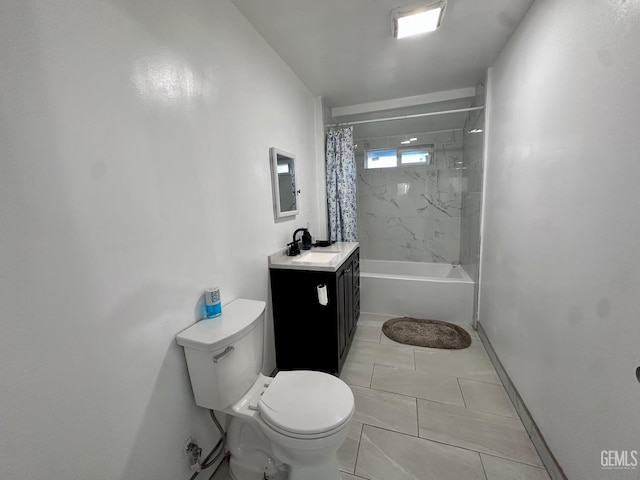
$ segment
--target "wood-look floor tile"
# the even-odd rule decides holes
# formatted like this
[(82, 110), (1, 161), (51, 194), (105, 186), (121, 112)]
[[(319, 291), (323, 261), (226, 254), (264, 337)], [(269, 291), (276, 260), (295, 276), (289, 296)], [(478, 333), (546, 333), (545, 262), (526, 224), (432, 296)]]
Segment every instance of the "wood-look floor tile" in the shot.
[(495, 457), (481, 454), (482, 461), (486, 472), (487, 480), (549, 480), (549, 476), (546, 470), (542, 468), (526, 465)]
[(350, 351), (348, 355), (348, 359), (359, 363), (380, 364), (415, 369), (414, 356), (413, 350), (409, 350), (389, 345), (382, 345), (369, 342), (353, 341)]
[(380, 365), (375, 365), (371, 385), (373, 389), (385, 391), (464, 407), (465, 403), (456, 377), (440, 375), (431, 373)]
[(343, 381), (349, 385), (353, 386), (370, 387), (373, 371), (374, 364), (370, 362), (366, 362), (364, 363), (353, 360), (352, 357), (348, 357), (343, 366), (340, 377)]
[(475, 410), (518, 418), (518, 415), (505, 389), (500, 385), (483, 382), (474, 381), (460, 378), (459, 381), (466, 407)]
[(380, 338), (382, 334), (381, 328), (379, 326), (358, 324), (354, 336), (354, 340), (357, 341), (380, 343)]
[(354, 474), (356, 461), (363, 425), (357, 422), (352, 422), (348, 436), (346, 440), (338, 450), (337, 453), (340, 470)]
[(360, 316), (358, 320), (357, 325), (362, 325), (377, 326), (381, 328), (384, 322), (389, 319), (394, 318), (393, 316), (381, 314), (376, 314), (361, 312)]
[(411, 435), (418, 436), (418, 429), (416, 403), (416, 399), (410, 397), (358, 387), (352, 387), (355, 400), (355, 411), (353, 421)]
[(421, 371), (453, 376), (473, 380), (489, 382), (489, 383), (502, 384), (490, 360), (483, 347), (482, 346), (474, 348), (470, 348), (459, 350), (415, 350), (415, 362), (417, 371)]
[(371, 480), (367, 477), (363, 477), (357, 476), (343, 472), (340, 472), (342, 476), (342, 480)]
[(425, 438), (469, 449), (480, 452), (533, 465), (542, 466), (541, 461), (528, 435), (519, 419), (477, 411), (465, 408), (433, 402), (418, 399), (419, 436)]
[(374, 480), (485, 480), (483, 468), (478, 454), (470, 451), (365, 425), (363, 429), (361, 445), (356, 466), (356, 474)]

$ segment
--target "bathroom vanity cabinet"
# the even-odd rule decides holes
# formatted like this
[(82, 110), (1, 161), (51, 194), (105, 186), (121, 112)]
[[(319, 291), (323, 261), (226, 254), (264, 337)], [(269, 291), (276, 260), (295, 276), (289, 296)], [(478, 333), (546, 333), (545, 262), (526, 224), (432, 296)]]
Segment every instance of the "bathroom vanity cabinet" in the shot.
[[(275, 268), (270, 259), (270, 273), (277, 369), (282, 370), (298, 370), (302, 369), (322, 371), (336, 375), (340, 372), (353, 338), (360, 311), (360, 272), (359, 249), (351, 244), (350, 248), (345, 248), (343, 258), (338, 256), (331, 272), (325, 265), (320, 266), (324, 270), (316, 270), (317, 266), (298, 264), (294, 270), (281, 265)], [(326, 305), (322, 305), (318, 293), (318, 286), (326, 285), (327, 299)]]

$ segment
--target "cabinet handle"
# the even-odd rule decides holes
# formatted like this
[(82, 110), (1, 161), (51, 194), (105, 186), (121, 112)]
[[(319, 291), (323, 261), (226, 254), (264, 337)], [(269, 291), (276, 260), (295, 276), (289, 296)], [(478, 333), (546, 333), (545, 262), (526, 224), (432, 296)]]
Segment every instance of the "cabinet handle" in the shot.
[(218, 363), (219, 361), (220, 360), (229, 354), (234, 350), (234, 347), (232, 346), (227, 346), (223, 352), (213, 357), (213, 361), (214, 363)]

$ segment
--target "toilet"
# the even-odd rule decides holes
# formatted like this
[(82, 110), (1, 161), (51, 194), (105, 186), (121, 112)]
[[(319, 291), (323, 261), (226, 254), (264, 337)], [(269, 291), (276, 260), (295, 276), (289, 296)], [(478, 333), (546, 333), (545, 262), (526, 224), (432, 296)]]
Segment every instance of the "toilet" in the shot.
[(321, 372), (301, 370), (279, 372), (273, 377), (262, 375), (265, 302), (245, 299), (236, 299), (225, 307), (220, 317), (200, 321), (176, 335), (177, 344), (183, 346), (196, 405), (230, 415), (227, 428), (227, 446), (231, 455), (229, 463), (233, 480), (257, 480), (265, 478), (276, 480), (340, 480), (336, 452), (347, 437), (354, 411), (354, 397), (349, 387), (337, 377)]

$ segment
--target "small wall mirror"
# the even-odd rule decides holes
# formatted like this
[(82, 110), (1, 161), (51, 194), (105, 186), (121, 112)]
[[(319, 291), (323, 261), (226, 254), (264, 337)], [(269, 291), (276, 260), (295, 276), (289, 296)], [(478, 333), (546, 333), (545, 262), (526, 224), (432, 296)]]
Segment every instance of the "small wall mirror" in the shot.
[(270, 157), (271, 163), (274, 211), (275, 219), (295, 215), (298, 213), (297, 196), (297, 191), (295, 175), (295, 155), (283, 151), (273, 147), (270, 150)]

